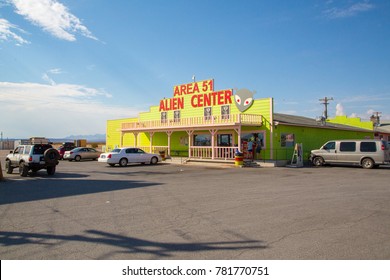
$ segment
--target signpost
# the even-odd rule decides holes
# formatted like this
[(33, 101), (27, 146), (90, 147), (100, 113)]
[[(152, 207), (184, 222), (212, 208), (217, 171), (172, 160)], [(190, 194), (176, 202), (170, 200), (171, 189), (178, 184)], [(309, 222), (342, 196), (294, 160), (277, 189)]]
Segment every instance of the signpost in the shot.
[(289, 167), (303, 167), (303, 152), (302, 143), (296, 143), (294, 148), (294, 152), (292, 157), (291, 164), (287, 166)]

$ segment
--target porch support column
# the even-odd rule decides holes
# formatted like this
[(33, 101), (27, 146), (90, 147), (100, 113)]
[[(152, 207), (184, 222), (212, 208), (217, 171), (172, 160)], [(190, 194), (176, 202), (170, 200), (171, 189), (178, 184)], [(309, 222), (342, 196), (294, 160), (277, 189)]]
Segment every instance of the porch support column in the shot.
[(238, 141), (237, 147), (239, 152), (243, 152), (241, 150), (241, 126), (242, 125), (238, 126), (238, 128), (233, 129), (236, 131), (238, 138), (237, 142)]
[(187, 133), (189, 138), (188, 141), (189, 139), (188, 144), (189, 148), (188, 152), (188, 156), (190, 159), (192, 155), (191, 154), (192, 142), (192, 138), (194, 130), (188, 130), (186, 131)]
[(125, 133), (122, 131), (121, 130), (120, 137), (120, 147), (123, 147), (123, 138)]
[(171, 151), (171, 136), (173, 132), (174, 131), (166, 131), (166, 133), (168, 137), (168, 146), (167, 155), (169, 155), (170, 157)]
[(153, 149), (152, 151), (153, 145), (153, 138), (154, 132), (149, 132), (150, 138), (150, 153), (153, 153)]
[(211, 134), (212, 138), (211, 136), (212, 150), (212, 158), (214, 161), (215, 157), (215, 134), (216, 134), (218, 130), (216, 129), (212, 129), (210, 130), (209, 130)]
[(138, 138), (138, 134), (140, 133), (136, 132), (133, 132), (134, 136), (134, 144), (135, 142), (134, 146), (137, 147), (138, 147), (138, 142), (137, 144), (138, 140), (137, 142)]

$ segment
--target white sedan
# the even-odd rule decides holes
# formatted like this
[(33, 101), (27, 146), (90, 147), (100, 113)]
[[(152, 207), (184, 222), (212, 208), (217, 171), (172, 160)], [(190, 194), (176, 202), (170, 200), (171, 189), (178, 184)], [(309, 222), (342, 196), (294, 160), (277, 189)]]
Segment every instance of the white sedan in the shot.
[(162, 160), (160, 154), (147, 153), (138, 148), (128, 147), (126, 148), (119, 148), (115, 149), (110, 152), (106, 153), (102, 153), (98, 159), (98, 162), (106, 163), (111, 166), (118, 164), (122, 167), (126, 166), (129, 163), (143, 163), (156, 164)]

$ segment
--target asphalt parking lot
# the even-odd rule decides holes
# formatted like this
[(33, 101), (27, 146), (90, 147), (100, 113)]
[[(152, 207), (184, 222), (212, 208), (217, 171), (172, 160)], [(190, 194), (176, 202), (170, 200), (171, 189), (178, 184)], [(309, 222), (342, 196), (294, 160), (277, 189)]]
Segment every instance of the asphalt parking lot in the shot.
[[(57, 166), (57, 174), (49, 177), (44, 170), (33, 176), (23, 178), (16, 174), (4, 174), (6, 181), (0, 183), (0, 254), (3, 259), (221, 259), (390, 259), (390, 167), (369, 170), (353, 167), (296, 168), (222, 168), (214, 166), (199, 166), (166, 164), (150, 165), (134, 165), (122, 168), (109, 166), (95, 162), (62, 162)], [(0, 160), (4, 169), (4, 156)]]

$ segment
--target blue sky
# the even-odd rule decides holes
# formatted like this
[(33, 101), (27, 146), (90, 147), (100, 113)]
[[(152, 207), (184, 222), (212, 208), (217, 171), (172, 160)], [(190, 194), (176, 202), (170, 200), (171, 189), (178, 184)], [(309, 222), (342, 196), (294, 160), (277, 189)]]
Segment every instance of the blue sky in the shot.
[(337, 115), (357, 116), (367, 120), (373, 112), (381, 112), (383, 122), (390, 122), (390, 0), (293, 1), (237, 0), (192, 1), (122, 0), (0, 0), (0, 129), (5, 137), (26, 137), (33, 136), (62, 137), (74, 134), (86, 134), (105, 133), (106, 119), (134, 117), (140, 112), (148, 111), (150, 106), (159, 104), (160, 98), (173, 96), (173, 86), (190, 82), (195, 74), (197, 80), (214, 78), (216, 90), (230, 88), (236, 89), (245, 88), (256, 91), (255, 98), (274, 97), (275, 112), (314, 117), (322, 115), (323, 108), (318, 99), (333, 96), (328, 109), (330, 117)]

